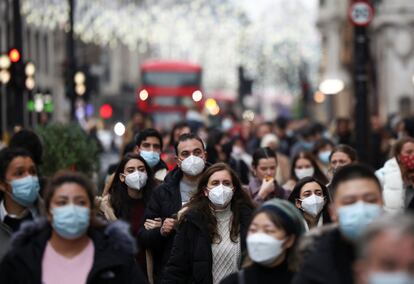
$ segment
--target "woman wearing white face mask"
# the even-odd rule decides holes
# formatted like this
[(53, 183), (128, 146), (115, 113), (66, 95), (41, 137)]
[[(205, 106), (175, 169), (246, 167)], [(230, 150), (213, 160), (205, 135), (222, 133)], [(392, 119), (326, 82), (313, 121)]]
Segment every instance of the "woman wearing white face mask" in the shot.
[(242, 188), (239, 179), (229, 166), (223, 163), (211, 165), (201, 176), (198, 186), (198, 192), (185, 207), (186, 209), (180, 217), (179, 225), (170, 258), (166, 267), (163, 283), (217, 283), (226, 276), (237, 270), (245, 244), (244, 239), (253, 206), (249, 198)]
[[(139, 154), (127, 154), (120, 162), (114, 175), (114, 178), (110, 187), (108, 195), (98, 198), (97, 199), (101, 213), (109, 221), (114, 221), (118, 219), (124, 220), (130, 224), (132, 234), (136, 236), (144, 217), (144, 211), (152, 190), (155, 186), (155, 182), (152, 175), (151, 168)], [(136, 257), (138, 262), (143, 270), (146, 271), (145, 250), (141, 249)], [(145, 225), (152, 228), (161, 227), (161, 219), (158, 220), (148, 220)]]
[(328, 180), (319, 167), (316, 160), (313, 155), (309, 152), (305, 151), (300, 151), (293, 159), (291, 165), (291, 179), (285, 184), (282, 186), (287, 190), (292, 191), (296, 184), (299, 180), (305, 177), (313, 177), (317, 179), (324, 184), (328, 184)]
[(298, 208), (302, 213), (305, 221), (304, 224), (307, 231), (315, 227), (319, 227), (332, 222), (328, 211), (330, 201), (329, 198), (328, 191), (326, 186), (316, 179), (312, 177), (305, 177), (298, 182), (294, 188), (288, 200)]
[(229, 276), (221, 282), (222, 284), (251, 283), (278, 283), (285, 284), (290, 283), (294, 273), (297, 268), (293, 256), (293, 252), (299, 237), (304, 233), (303, 219), (297, 211), (297, 209), (285, 200), (273, 199), (264, 203), (254, 214), (248, 231), (247, 240), (248, 257), (242, 270)]

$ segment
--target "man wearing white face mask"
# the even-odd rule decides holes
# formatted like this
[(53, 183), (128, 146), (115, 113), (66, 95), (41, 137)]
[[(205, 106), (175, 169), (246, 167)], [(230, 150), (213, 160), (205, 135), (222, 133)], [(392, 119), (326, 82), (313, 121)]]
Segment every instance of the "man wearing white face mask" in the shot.
[(384, 217), (370, 225), (360, 240), (358, 247), (358, 255), (357, 260), (354, 266), (355, 274), (355, 284), (410, 284), (414, 283), (414, 220), (412, 215), (400, 215), (392, 215)]
[(189, 201), (193, 194), (197, 192), (198, 181), (205, 168), (206, 154), (204, 145), (201, 139), (197, 136), (191, 133), (187, 133), (180, 136), (175, 146), (177, 158), (177, 167), (167, 175), (163, 183), (153, 191), (151, 198), (145, 209), (145, 220), (153, 220), (157, 218), (162, 218), (162, 224), (161, 228), (146, 229), (143, 225), (138, 235), (141, 245), (152, 250), (154, 258), (154, 266), (155, 282), (160, 281), (162, 268), (164, 267), (169, 258), (173, 240), (175, 235), (174, 229), (177, 222), (176, 217), (179, 210)]
[(335, 175), (332, 181), (330, 191), (332, 202), (329, 208), (331, 217), (334, 222), (338, 223), (338, 227), (330, 230), (321, 235), (305, 259), (300, 271), (296, 275), (293, 281), (294, 284), (319, 283), (332, 283), (345, 284), (353, 283), (352, 263), (355, 259), (355, 244), (369, 223), (381, 215), (383, 203), (381, 188), (380, 184), (373, 171), (359, 164), (353, 164), (341, 168)]

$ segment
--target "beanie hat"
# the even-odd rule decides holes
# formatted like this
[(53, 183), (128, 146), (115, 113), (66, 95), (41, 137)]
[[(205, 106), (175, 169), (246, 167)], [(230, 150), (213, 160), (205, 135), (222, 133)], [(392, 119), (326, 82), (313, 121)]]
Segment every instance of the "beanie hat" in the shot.
[(297, 236), (301, 236), (305, 232), (304, 221), (303, 216), (295, 206), (289, 202), (285, 200), (275, 198), (269, 200), (265, 202), (258, 208), (258, 212), (268, 212), (276, 215), (281, 219), (283, 227), (288, 234), (294, 234)]

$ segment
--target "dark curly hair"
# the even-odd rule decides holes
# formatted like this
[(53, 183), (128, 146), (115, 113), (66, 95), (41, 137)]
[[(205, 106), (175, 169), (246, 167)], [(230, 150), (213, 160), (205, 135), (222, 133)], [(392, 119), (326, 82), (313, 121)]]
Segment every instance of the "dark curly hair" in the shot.
[[(304, 185), (308, 183), (314, 182), (318, 184), (321, 188), (324, 196), (325, 198), (325, 204), (322, 210), (322, 214), (324, 222), (325, 223), (327, 223), (331, 221), (331, 219), (328, 210), (330, 202), (330, 195), (328, 189), (325, 185), (324, 183), (313, 177), (304, 177), (304, 178), (298, 181), (292, 191), (288, 199), (289, 202), (296, 206), (296, 200), (301, 198), (300, 197), (301, 191)], [(302, 214), (304, 213), (301, 210)]]
[(213, 174), (219, 171), (226, 171), (230, 174), (234, 189), (234, 194), (231, 203), (231, 209), (233, 213), (232, 223), (230, 231), (230, 237), (233, 242), (237, 242), (240, 228), (240, 212), (241, 208), (245, 207), (253, 209), (254, 206), (250, 198), (242, 187), (241, 183), (235, 172), (225, 163), (217, 163), (207, 168), (200, 178), (197, 192), (186, 206), (188, 208), (181, 219), (184, 220), (186, 215), (192, 212), (199, 214), (207, 226), (210, 238), (214, 242), (219, 242), (221, 239), (217, 231), (217, 220), (211, 209), (211, 201), (205, 196), (204, 191), (207, 187), (208, 181)]

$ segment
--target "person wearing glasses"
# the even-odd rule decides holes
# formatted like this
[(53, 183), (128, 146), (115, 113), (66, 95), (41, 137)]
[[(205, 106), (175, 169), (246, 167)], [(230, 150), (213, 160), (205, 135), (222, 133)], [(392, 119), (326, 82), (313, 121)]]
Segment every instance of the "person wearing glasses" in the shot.
[[(142, 226), (137, 236), (141, 246), (151, 250), (154, 264), (153, 270), (154, 280), (157, 284), (161, 279), (161, 272), (169, 258), (175, 234), (175, 227), (177, 222), (176, 217), (179, 210), (190, 201), (191, 197), (198, 191), (197, 187), (199, 179), (206, 166), (206, 152), (202, 139), (192, 133), (188, 133), (180, 136), (175, 146), (177, 163), (177, 167), (168, 174), (162, 184), (154, 190), (145, 210), (144, 219), (147, 226)], [(149, 228), (148, 224), (161, 219), (161, 227)]]

